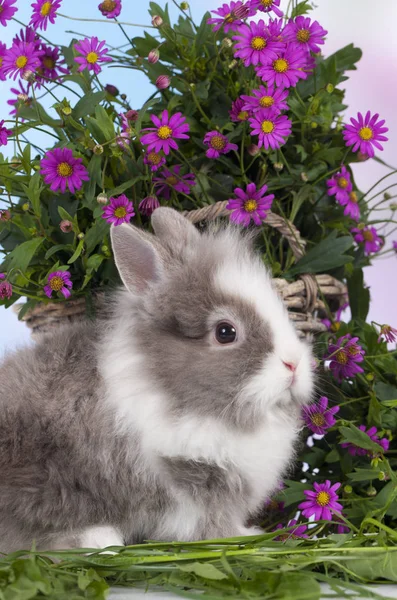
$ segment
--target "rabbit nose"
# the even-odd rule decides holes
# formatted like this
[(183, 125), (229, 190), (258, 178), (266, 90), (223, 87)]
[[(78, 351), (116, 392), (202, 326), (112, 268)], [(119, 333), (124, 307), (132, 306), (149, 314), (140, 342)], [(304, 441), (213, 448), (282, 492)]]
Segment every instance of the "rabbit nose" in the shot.
[(286, 368), (292, 372), (294, 373), (295, 372), (297, 367), (295, 363), (290, 362), (282, 361)]

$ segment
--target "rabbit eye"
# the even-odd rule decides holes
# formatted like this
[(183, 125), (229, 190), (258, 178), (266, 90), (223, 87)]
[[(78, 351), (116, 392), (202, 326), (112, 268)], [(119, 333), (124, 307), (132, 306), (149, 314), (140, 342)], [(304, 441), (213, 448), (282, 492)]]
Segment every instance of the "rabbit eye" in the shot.
[(235, 327), (231, 324), (227, 322), (222, 322), (217, 324), (215, 334), (216, 340), (221, 344), (228, 344), (232, 343), (236, 340), (237, 334)]

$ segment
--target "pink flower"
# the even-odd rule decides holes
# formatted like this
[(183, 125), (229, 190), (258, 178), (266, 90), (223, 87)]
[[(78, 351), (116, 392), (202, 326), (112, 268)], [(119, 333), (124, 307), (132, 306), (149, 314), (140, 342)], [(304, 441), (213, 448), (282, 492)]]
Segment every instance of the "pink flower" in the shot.
[(265, 65), (277, 58), (279, 53), (285, 48), (285, 44), (272, 36), (264, 21), (260, 20), (257, 24), (253, 20), (248, 24), (244, 24), (239, 27), (236, 34), (232, 39), (237, 41), (235, 46), (236, 50), (234, 57), (242, 59), (245, 66), (256, 65), (260, 64)]
[(278, 87), (283, 88), (295, 87), (300, 79), (307, 79), (307, 74), (304, 69), (307, 67), (307, 54), (304, 50), (292, 44), (287, 46), (286, 50), (279, 53), (270, 63), (256, 69), (257, 75), (270, 86), (274, 84)]
[(186, 122), (186, 118), (179, 112), (170, 117), (168, 111), (164, 110), (159, 119), (156, 115), (151, 115), (151, 119), (155, 127), (142, 130), (150, 132), (141, 137), (141, 143), (147, 146), (146, 152), (150, 152), (153, 150), (157, 153), (163, 150), (167, 156), (171, 149), (178, 150), (178, 145), (174, 139), (190, 139), (186, 133), (190, 128)]
[(155, 84), (156, 86), (159, 90), (165, 89), (169, 87), (171, 83), (171, 81), (169, 77), (165, 75), (159, 75), (161, 76), (157, 77)]
[(8, 129), (4, 126), (4, 120), (0, 120), (0, 146), (6, 146), (8, 142), (8, 137), (11, 137), (13, 134), (12, 130)]
[(342, 484), (336, 483), (331, 486), (331, 481), (327, 480), (322, 484), (314, 483), (314, 491), (309, 490), (305, 490), (304, 493), (307, 499), (306, 501), (298, 505), (298, 509), (302, 509), (302, 515), (308, 518), (314, 515), (315, 521), (323, 520), (332, 521), (332, 515), (331, 510), (339, 514), (342, 510), (342, 505), (336, 501), (339, 499), (336, 492)]
[(283, 12), (278, 8), (280, 5), (280, 0), (251, 0), (250, 5), (251, 9), (255, 10), (259, 10), (263, 12), (269, 12), (273, 11), (278, 17), (283, 17)]
[(324, 396), (319, 399), (319, 403), (303, 407), (302, 411), (302, 415), (307, 427), (314, 433), (320, 435), (324, 435), (328, 429), (334, 425), (336, 421), (335, 420), (334, 415), (339, 411), (340, 407), (336, 406), (328, 408), (328, 398)]
[(352, 151), (355, 152), (358, 150), (372, 158), (375, 154), (374, 147), (382, 151), (383, 147), (379, 142), (389, 140), (383, 134), (387, 132), (389, 128), (383, 127), (385, 120), (378, 121), (379, 114), (377, 113), (372, 116), (370, 111), (366, 112), (365, 119), (361, 113), (357, 114), (357, 119), (351, 118), (351, 124), (346, 125), (343, 134), (346, 146), (353, 146)]
[(291, 133), (292, 124), (286, 115), (279, 115), (277, 111), (270, 112), (266, 110), (262, 110), (254, 114), (249, 120), (252, 128), (251, 135), (259, 135), (258, 147), (262, 147), (276, 149), (285, 143), (286, 139)]
[(29, 25), (31, 25), (36, 29), (47, 29), (48, 22), (49, 20), (51, 24), (55, 24), (56, 12), (61, 6), (61, 0), (38, 0), (37, 2), (32, 4), (33, 12)]
[(219, 30), (223, 25), (224, 29), (224, 33), (228, 33), (230, 30), (234, 30), (243, 24), (242, 18), (255, 14), (249, 9), (248, 5), (246, 5), (240, 0), (236, 2), (232, 0), (229, 4), (224, 3), (221, 7), (216, 10), (210, 11), (219, 17), (207, 19), (207, 24), (211, 24), (214, 25), (213, 30), (215, 32)]
[(98, 9), (101, 11), (102, 15), (109, 19), (118, 17), (120, 14), (122, 6), (121, 4), (121, 0), (104, 0), (98, 5)]
[(250, 115), (249, 111), (248, 111), (243, 108), (244, 104), (244, 100), (242, 98), (238, 98), (233, 102), (231, 110), (230, 109), (229, 113), (231, 120), (235, 122), (240, 122), (247, 121)]
[(377, 340), (378, 344), (381, 340), (383, 335), (386, 341), (386, 342), (391, 343), (395, 342), (397, 338), (397, 329), (394, 328), (389, 325), (385, 324), (381, 327), (379, 336)]
[(144, 215), (148, 217), (154, 212), (154, 210), (160, 206), (160, 203), (158, 199), (154, 196), (148, 196), (141, 201), (139, 205), (139, 211)]
[(219, 157), (221, 154), (225, 154), (233, 150), (238, 150), (238, 146), (229, 142), (228, 138), (224, 135), (217, 131), (211, 131), (206, 134), (204, 138), (204, 142), (209, 148), (206, 153), (206, 157), (215, 159)]
[(55, 271), (48, 276), (48, 282), (44, 289), (45, 294), (51, 299), (53, 292), (60, 293), (66, 298), (70, 298), (71, 294), (70, 290), (73, 286), (70, 273), (66, 271)]
[(252, 96), (244, 95), (241, 96), (244, 102), (242, 107), (246, 110), (255, 113), (262, 110), (262, 111), (266, 110), (273, 113), (277, 111), (288, 110), (288, 105), (285, 101), (289, 94), (288, 90), (276, 88), (272, 85), (267, 87), (260, 85), (258, 89), (252, 89)]
[(166, 160), (165, 157), (160, 154), (153, 151), (152, 152), (146, 153), (144, 155), (143, 160), (144, 164), (150, 166), (151, 172), (155, 172), (165, 164), (166, 164)]
[(344, 165), (342, 165), (340, 171), (336, 173), (333, 177), (326, 181), (328, 188), (327, 194), (330, 196), (335, 195), (336, 199), (340, 204), (344, 205), (348, 203), (349, 194), (352, 190), (353, 187), (351, 181), (351, 177), (349, 172)]
[(109, 223), (113, 223), (115, 227), (124, 223), (128, 223), (135, 214), (132, 202), (123, 194), (118, 197), (111, 197), (108, 204), (102, 208), (103, 212), (102, 217), (104, 219)]
[(169, 169), (164, 169), (158, 176), (153, 178), (154, 185), (158, 194), (164, 196), (167, 200), (170, 198), (172, 190), (188, 195), (194, 185), (196, 185), (194, 173), (189, 173), (185, 175), (180, 175), (181, 165), (176, 165)]
[(6, 276), (4, 273), (0, 273), (0, 299), (10, 299), (12, 295), (12, 285), (7, 281), (6, 280)]
[(41, 62), (40, 62), (43, 51), (37, 49), (36, 43), (26, 42), (18, 42), (14, 41), (10, 49), (7, 50), (3, 60), (2, 69), (5, 75), (10, 75), (14, 80), (18, 77), (22, 77), (27, 71), (35, 72), (40, 66)]
[(265, 195), (268, 188), (266, 184), (257, 190), (255, 183), (251, 183), (246, 186), (246, 191), (240, 188), (234, 189), (234, 194), (238, 197), (229, 201), (226, 208), (233, 211), (230, 217), (231, 221), (246, 227), (249, 225), (252, 219), (256, 226), (260, 226), (267, 216), (267, 213), (271, 208), (274, 198), (274, 194)]
[(322, 28), (316, 20), (312, 22), (310, 18), (302, 16), (298, 16), (295, 20), (291, 20), (284, 29), (283, 34), (284, 39), (289, 43), (294, 43), (314, 53), (320, 52), (320, 48), (319, 46), (324, 44), (324, 39), (328, 32)]
[(51, 190), (65, 192), (67, 187), (72, 194), (81, 188), (84, 181), (89, 181), (89, 175), (87, 170), (82, 163), (82, 159), (73, 157), (72, 149), (64, 148), (56, 148), (46, 152), (45, 157), (40, 161), (41, 169), (40, 173), (44, 176), (44, 182), (49, 185)]
[(373, 227), (365, 226), (361, 228), (352, 228), (350, 232), (354, 234), (354, 238), (357, 243), (364, 243), (364, 251), (367, 256), (372, 253), (378, 252), (382, 247), (384, 243), (382, 239), (378, 235), (376, 229)]
[(106, 42), (104, 41), (99, 42), (98, 37), (94, 36), (91, 38), (86, 38), (82, 40), (74, 45), (75, 50), (84, 56), (75, 57), (74, 61), (80, 65), (78, 71), (82, 71), (86, 68), (89, 70), (93, 70), (95, 74), (99, 74), (102, 70), (100, 63), (112, 62), (112, 58), (107, 55), (108, 48), (104, 47)]
[(18, 9), (11, 5), (15, 4), (16, 0), (0, 0), (0, 22), (2, 26), (7, 27), (7, 21), (11, 20), (14, 15)]
[(156, 64), (158, 61), (160, 57), (160, 53), (158, 49), (154, 49), (150, 51), (148, 55), (148, 62), (151, 64)]

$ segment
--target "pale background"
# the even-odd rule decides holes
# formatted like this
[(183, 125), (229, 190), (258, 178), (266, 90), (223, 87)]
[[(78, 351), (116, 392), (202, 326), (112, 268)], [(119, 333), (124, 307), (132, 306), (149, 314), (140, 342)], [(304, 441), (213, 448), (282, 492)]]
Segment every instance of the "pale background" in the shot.
[[(314, 16), (329, 33), (324, 48), (325, 56), (352, 42), (363, 49), (364, 54), (358, 70), (350, 73), (350, 80), (345, 84), (347, 91), (346, 102), (349, 106), (348, 114), (353, 116), (359, 111), (379, 112), (389, 128), (389, 141), (380, 157), (391, 165), (397, 164), (397, 122), (396, 99), (397, 64), (397, 37), (395, 33), (397, 22), (397, 0), (383, 0), (374, 4), (373, 0), (318, 0)], [(392, 254), (385, 258), (381, 258), (371, 267), (366, 269), (365, 280), (371, 288), (372, 300), (370, 318), (378, 322), (397, 326), (396, 294), (397, 290), (397, 256)], [(58, 17), (55, 25), (50, 25), (45, 36), (58, 43), (68, 43), (71, 34), (64, 34), (65, 30), (73, 30), (82, 34), (93, 35), (106, 40), (109, 46), (118, 46), (125, 41), (117, 26), (109, 23), (81, 23)], [(152, 91), (145, 78), (136, 72), (131, 72), (130, 76), (116, 69), (107, 69), (101, 75), (102, 83), (113, 83), (128, 95), (132, 108), (139, 108)], [(29, 340), (29, 334), (25, 326), (18, 322), (13, 312), (0, 307), (0, 354)], [(97, 8), (99, 0), (63, 0), (61, 12), (68, 16), (86, 18), (102, 18)], [(373, 160), (354, 166), (357, 183), (364, 192), (388, 171)], [(125, 0), (120, 20), (144, 24), (151, 24), (147, 12), (150, 0)], [(217, 8), (224, 0), (189, 0), (196, 22), (200, 19), (205, 10)], [(10, 82), (0, 82), (0, 118), (6, 118), (9, 108), (5, 101), (9, 98)], [(24, 23), (28, 22), (31, 10), (29, 0), (18, 0), (19, 12), (16, 16)], [(9, 45), (16, 30), (14, 24), (6, 28), (0, 27), (0, 40)], [(142, 30), (138, 28), (126, 27), (130, 35), (136, 35)], [(170, 2), (172, 15), (177, 15), (177, 9)], [(397, 181), (393, 176), (387, 180), (390, 184)], [(390, 239), (397, 239), (397, 233)], [(163, 5), (163, 0), (158, 0), (159, 4)]]

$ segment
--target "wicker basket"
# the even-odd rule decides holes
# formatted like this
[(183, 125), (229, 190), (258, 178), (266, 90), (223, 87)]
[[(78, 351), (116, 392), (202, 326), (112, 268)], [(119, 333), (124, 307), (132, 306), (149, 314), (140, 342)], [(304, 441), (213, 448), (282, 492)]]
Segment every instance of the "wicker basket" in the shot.
[[(314, 334), (327, 330), (321, 321), (329, 311), (327, 304), (336, 310), (346, 298), (346, 288), (344, 284), (329, 275), (316, 275), (302, 274), (295, 282), (289, 282), (282, 278), (273, 279), (273, 284), (282, 298), (289, 311), (289, 315), (301, 337), (310, 337)], [(72, 300), (38, 305), (24, 316), (23, 320), (32, 331), (33, 336), (51, 331), (62, 325), (85, 317), (87, 304), (85, 297)], [(293, 224), (276, 214), (269, 212), (265, 224), (278, 230), (288, 242), (296, 259), (300, 259), (304, 254), (305, 243), (301, 238), (299, 232)], [(212, 220), (229, 215), (230, 211), (226, 209), (227, 201), (222, 201), (197, 210), (183, 212), (193, 223)], [(17, 305), (14, 309), (19, 310), (21, 305)]]

